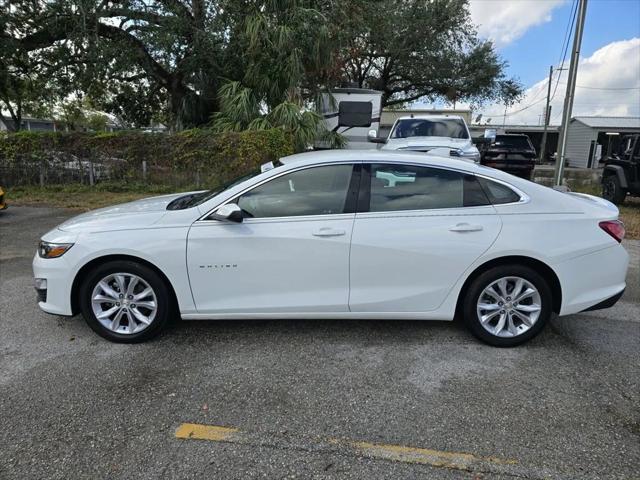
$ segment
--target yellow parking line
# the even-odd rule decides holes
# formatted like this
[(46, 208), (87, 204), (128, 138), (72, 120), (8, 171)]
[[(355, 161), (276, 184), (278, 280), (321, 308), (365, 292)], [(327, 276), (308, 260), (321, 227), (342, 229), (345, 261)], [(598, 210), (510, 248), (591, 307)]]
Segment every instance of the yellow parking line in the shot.
[(510, 465), (517, 464), (517, 460), (503, 459), (495, 457), (482, 457), (467, 453), (442, 451), (436, 450), (398, 445), (378, 444), (368, 442), (334, 439), (329, 439), (330, 443), (349, 446), (359, 451), (366, 456), (400, 462), (426, 464), (437, 467), (451, 468), (462, 470), (471, 470), (473, 466), (488, 462), (489, 463), (503, 465)]
[(233, 435), (238, 432), (239, 429), (219, 426), (187, 423), (183, 423), (178, 428), (175, 433), (176, 438), (189, 439), (195, 439), (215, 441), (229, 441)]
[(278, 436), (241, 431), (237, 428), (189, 423), (182, 423), (175, 432), (176, 439), (193, 439), (249, 445), (281, 445), (284, 439), (289, 448), (303, 450), (319, 447), (324, 450), (353, 455), (359, 455), (382, 460), (416, 464), (423, 464), (436, 467), (468, 471), (507, 471), (517, 464), (516, 460), (477, 456), (469, 453), (443, 451), (399, 445), (381, 444), (345, 439), (328, 438), (322, 439), (317, 438), (311, 439), (304, 437), (297, 438), (289, 434), (285, 440), (280, 434)]

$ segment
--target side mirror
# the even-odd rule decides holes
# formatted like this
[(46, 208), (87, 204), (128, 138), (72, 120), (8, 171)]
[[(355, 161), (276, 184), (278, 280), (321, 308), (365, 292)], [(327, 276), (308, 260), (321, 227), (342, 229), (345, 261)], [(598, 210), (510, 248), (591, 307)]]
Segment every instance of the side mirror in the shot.
[(378, 132), (374, 129), (372, 129), (368, 131), (368, 136), (367, 134), (368, 141), (372, 142), (373, 143), (382, 143), (382, 144), (386, 143), (387, 139), (383, 137), (378, 137)]
[(484, 134), (484, 138), (489, 139), (491, 143), (495, 141), (497, 134), (497, 130), (495, 129), (485, 129)]
[(243, 214), (241, 209), (238, 205), (233, 203), (229, 203), (224, 205), (216, 210), (210, 217), (216, 220), (236, 222), (239, 223), (243, 221)]

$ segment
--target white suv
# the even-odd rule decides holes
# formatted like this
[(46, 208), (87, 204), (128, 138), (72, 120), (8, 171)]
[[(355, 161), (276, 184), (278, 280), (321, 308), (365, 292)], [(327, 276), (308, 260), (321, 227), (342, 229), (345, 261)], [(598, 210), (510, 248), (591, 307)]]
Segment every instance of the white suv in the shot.
[(472, 141), (467, 125), (461, 116), (447, 115), (412, 115), (401, 117), (396, 120), (387, 139), (371, 138), (370, 140), (379, 143), (384, 143), (381, 150), (394, 150), (428, 152), (469, 160), (478, 163), (480, 159), (480, 153)]

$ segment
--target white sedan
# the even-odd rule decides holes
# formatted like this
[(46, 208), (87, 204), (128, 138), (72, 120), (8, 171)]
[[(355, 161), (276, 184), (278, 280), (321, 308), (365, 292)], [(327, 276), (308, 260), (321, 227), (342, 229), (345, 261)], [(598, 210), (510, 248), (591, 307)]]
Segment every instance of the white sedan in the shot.
[(476, 337), (495, 346), (515, 346), (537, 335), (553, 314), (565, 315), (614, 305), (624, 290), (629, 256), (620, 244), (625, 232), (614, 205), (597, 197), (559, 192), (499, 171), (460, 160), (413, 153), (340, 150), (293, 155), (218, 190), (162, 196), (93, 211), (68, 220), (44, 236), (32, 264), (41, 310), (58, 315), (73, 315), (81, 312), (93, 331), (115, 342), (139, 342), (157, 335), (173, 316), (191, 320), (202, 319), (310, 318), (450, 320), (459, 315)]

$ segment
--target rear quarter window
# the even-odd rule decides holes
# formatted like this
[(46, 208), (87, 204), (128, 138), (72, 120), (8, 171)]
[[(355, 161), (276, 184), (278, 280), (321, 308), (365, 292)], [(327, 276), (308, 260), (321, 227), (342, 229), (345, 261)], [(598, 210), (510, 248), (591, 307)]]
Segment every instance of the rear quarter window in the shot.
[(505, 185), (480, 177), (477, 178), (491, 204), (495, 205), (519, 202), (521, 198), (520, 195)]
[(502, 147), (515, 149), (526, 150), (532, 150), (533, 148), (528, 137), (524, 136), (501, 136), (496, 136), (495, 145), (498, 147)]

